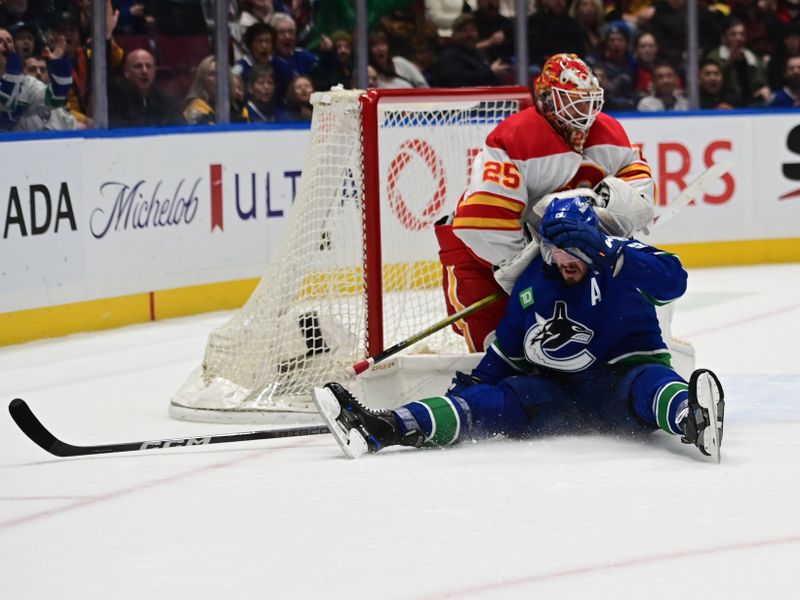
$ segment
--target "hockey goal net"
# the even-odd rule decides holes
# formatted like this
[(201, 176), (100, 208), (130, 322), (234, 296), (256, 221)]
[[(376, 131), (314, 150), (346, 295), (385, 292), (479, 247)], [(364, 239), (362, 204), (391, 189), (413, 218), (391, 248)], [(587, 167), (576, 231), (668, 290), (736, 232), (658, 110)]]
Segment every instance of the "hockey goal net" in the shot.
[[(343, 369), (423, 330), (446, 316), (433, 223), (453, 210), (469, 179), (472, 161), (492, 128), (505, 118), (531, 104), (530, 94), (524, 87), (444, 90), (341, 90), (315, 94), (309, 148), (298, 193), (281, 241), (251, 299), (226, 323), (209, 335), (203, 362), (171, 400), (170, 413), (177, 418), (215, 421), (276, 422), (314, 411), (310, 398), (310, 387), (343, 378)], [(465, 353), (465, 342), (448, 327), (412, 347), (409, 352)]]

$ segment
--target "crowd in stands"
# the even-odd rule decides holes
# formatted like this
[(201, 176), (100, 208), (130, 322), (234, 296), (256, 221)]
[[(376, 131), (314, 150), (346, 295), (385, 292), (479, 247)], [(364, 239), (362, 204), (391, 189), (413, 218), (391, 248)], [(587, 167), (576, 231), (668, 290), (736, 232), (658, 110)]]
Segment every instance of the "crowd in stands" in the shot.
[[(215, 124), (216, 77), (219, 72), (230, 78), (230, 123), (310, 121), (312, 109), (309, 99), (312, 91), (355, 86), (354, 11), (352, 0), (229, 0), (230, 63), (220, 70), (213, 55), (214, 0), (105, 0), (109, 127)], [(533, 0), (528, 3), (528, 43), (531, 78), (548, 56), (557, 52), (575, 52), (592, 66), (605, 91), (606, 111), (681, 111), (690, 109), (685, 90), (687, 56), (686, 0)], [(371, 87), (399, 88), (489, 86), (515, 83), (514, 0), (369, 0), (368, 80)], [(89, 128), (93, 126), (92, 35), (92, 0), (0, 0), (0, 131)], [(700, 109), (800, 107), (800, 0), (698, 0)]]

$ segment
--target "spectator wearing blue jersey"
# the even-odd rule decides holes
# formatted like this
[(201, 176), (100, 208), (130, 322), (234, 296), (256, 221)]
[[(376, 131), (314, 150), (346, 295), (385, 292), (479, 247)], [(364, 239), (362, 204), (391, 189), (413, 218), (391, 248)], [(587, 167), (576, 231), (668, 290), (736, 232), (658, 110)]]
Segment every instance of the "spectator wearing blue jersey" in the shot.
[(532, 261), (516, 282), (495, 340), (472, 373), (457, 373), (448, 392), (440, 396), (419, 400), (389, 411), (368, 411), (342, 386), (333, 382), (314, 390), (314, 401), (344, 453), (353, 458), (393, 445), (440, 447), (499, 434), (513, 439), (561, 433), (604, 432), (636, 436), (662, 430), (698, 447), (701, 452), (718, 459), (724, 412), (723, 392), (717, 376), (705, 368), (693, 372), (688, 383), (670, 365), (670, 354), (662, 338), (654, 306), (670, 302), (685, 293), (687, 275), (677, 257), (638, 241), (606, 235), (593, 208), (590, 189), (555, 194), (541, 220), (542, 254)]
[(241, 75), (244, 81), (247, 81), (249, 72), (252, 67), (256, 65), (269, 66), (272, 60), (275, 35), (273, 28), (268, 23), (256, 22), (247, 29), (244, 34), (243, 40), (246, 53), (242, 57), (232, 68), (233, 73)]
[(276, 93), (276, 86), (273, 73), (271, 68), (259, 65), (252, 68), (247, 83), (247, 94), (248, 100), (245, 107), (245, 117), (247, 122), (254, 123), (285, 121), (291, 120), (286, 111), (277, 100)]
[(789, 58), (800, 56), (800, 23), (792, 23), (785, 25), (782, 34), (780, 43), (776, 44), (775, 52), (771, 57), (767, 65), (767, 70), (768, 84), (771, 90), (775, 91), (781, 88), (784, 83), (784, 75), (786, 63)]
[(296, 27), (294, 19), (285, 13), (275, 13), (269, 21), (275, 32), (273, 55), (270, 63), (275, 76), (276, 96), (281, 99), (285, 97), (290, 82), (299, 75), (310, 75), (318, 61), (317, 56), (307, 50), (296, 47)]
[(800, 56), (787, 58), (784, 74), (784, 81), (785, 85), (775, 93), (769, 105), (771, 107), (783, 108), (800, 107)]
[(63, 35), (55, 38), (52, 47), (48, 49), (49, 59), (47, 63), (48, 80), (47, 84), (23, 72), (23, 62), (15, 50), (13, 37), (7, 29), (0, 28), (0, 131), (10, 131), (24, 128), (23, 121), (29, 118), (48, 115), (53, 111), (65, 106), (68, 92), (72, 84), (72, 70), (69, 59), (65, 57), (66, 40)]
[[(15, 129), (17, 131), (52, 131), (73, 130), (81, 128), (75, 119), (63, 105), (47, 111), (40, 111), (35, 114), (21, 118)], [(25, 75), (33, 77), (46, 86), (51, 86), (50, 73), (46, 61), (42, 58), (31, 56), (23, 61)]]

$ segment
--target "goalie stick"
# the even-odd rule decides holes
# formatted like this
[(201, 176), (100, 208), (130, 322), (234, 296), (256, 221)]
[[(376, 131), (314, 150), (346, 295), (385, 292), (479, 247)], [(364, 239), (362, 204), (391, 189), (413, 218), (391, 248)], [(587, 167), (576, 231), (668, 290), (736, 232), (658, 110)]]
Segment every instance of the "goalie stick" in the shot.
[(671, 219), (679, 212), (706, 190), (706, 188), (724, 175), (733, 167), (733, 163), (729, 161), (719, 161), (710, 167), (704, 172), (691, 181), (667, 206), (664, 211), (655, 216), (653, 222), (654, 226), (660, 226)]
[(55, 437), (38, 419), (24, 400), (18, 398), (10, 401), (9, 410), (11, 416), (22, 432), (32, 441), (46, 451), (56, 456), (66, 457), (125, 452), (163, 448), (195, 446), (234, 442), (324, 434), (330, 432), (326, 425), (319, 425), (247, 432), (162, 439), (136, 442), (78, 446), (64, 442)]
[(346, 369), (347, 373), (352, 377), (360, 374), (369, 369), (374, 365), (390, 357), (408, 347), (421, 340), (492, 303), (504, 295), (503, 292), (498, 291), (470, 305), (421, 331), (408, 338), (373, 356), (358, 362)]

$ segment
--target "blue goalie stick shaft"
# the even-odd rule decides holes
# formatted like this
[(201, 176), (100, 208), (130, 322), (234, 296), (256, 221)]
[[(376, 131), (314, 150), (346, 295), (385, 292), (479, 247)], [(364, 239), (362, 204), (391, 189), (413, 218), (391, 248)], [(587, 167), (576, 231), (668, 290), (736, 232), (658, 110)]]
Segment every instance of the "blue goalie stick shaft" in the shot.
[(137, 451), (164, 448), (198, 446), (214, 444), (324, 434), (329, 431), (326, 425), (314, 425), (298, 427), (256, 431), (152, 440), (134, 442), (79, 446), (64, 442), (55, 437), (38, 419), (24, 400), (17, 398), (10, 402), (9, 411), (12, 418), (26, 436), (44, 450), (56, 456), (65, 457)]

